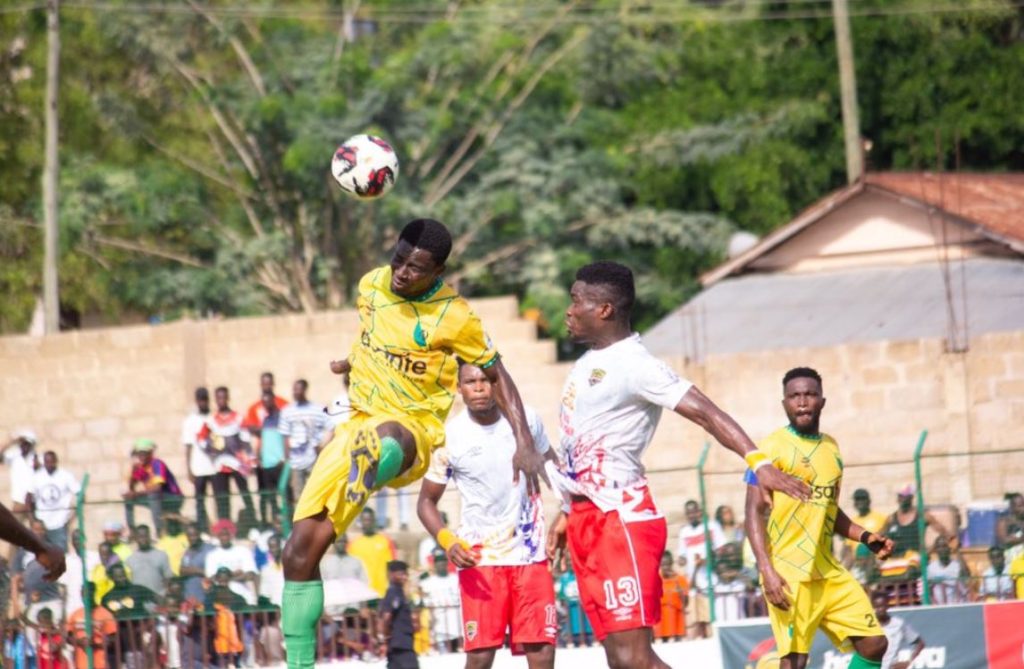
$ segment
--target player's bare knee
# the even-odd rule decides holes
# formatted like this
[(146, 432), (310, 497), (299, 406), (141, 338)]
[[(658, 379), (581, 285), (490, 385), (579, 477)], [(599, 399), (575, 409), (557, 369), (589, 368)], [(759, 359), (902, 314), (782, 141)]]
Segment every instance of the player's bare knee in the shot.
[(538, 645), (528, 647), (527, 651), (528, 669), (548, 669), (554, 666), (555, 648), (554, 644), (536, 644)]
[(646, 668), (648, 665), (648, 649), (638, 649), (631, 645), (622, 644), (607, 648), (607, 658), (609, 669), (631, 669)]
[(496, 649), (484, 649), (468, 652), (466, 655), (466, 669), (490, 669), (492, 668), (496, 653)]
[(856, 652), (867, 660), (876, 661), (880, 661), (884, 656), (888, 648), (888, 641), (886, 637), (882, 635), (865, 637), (858, 640), (855, 645)]

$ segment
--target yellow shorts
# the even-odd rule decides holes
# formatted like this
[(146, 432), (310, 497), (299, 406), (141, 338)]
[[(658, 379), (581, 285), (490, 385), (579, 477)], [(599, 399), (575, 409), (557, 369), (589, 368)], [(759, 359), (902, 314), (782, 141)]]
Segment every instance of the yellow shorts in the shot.
[(876, 620), (868, 595), (850, 573), (844, 569), (836, 576), (825, 579), (790, 584), (792, 595), (792, 605), (788, 611), (783, 611), (769, 604), (769, 616), (779, 655), (784, 656), (790, 653), (809, 653), (815, 632), (819, 627), (838, 649), (844, 652), (852, 650), (851, 637), (879, 636), (884, 633)]
[(387, 483), (389, 487), (400, 488), (421, 478), (429, 466), (431, 452), (444, 444), (445, 433), (443, 424), (431, 416), (385, 415), (372, 415), (355, 413), (349, 421), (338, 426), (332, 439), (319, 455), (301, 494), (294, 513), (294, 521), (317, 515), (326, 508), (338, 534), (343, 533), (361, 511), (372, 492), (382, 486), (375, 485), (374, 478), (381, 448), (377, 427), (384, 423), (397, 422), (414, 436), (417, 456), (412, 468)]

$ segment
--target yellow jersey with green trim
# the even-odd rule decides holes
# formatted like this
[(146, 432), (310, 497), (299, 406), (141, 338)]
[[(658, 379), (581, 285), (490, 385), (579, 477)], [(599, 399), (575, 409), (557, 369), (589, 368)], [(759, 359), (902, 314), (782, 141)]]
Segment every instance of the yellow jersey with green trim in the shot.
[(779, 470), (805, 481), (811, 488), (811, 498), (805, 503), (779, 492), (773, 493), (773, 507), (767, 524), (767, 536), (772, 562), (779, 574), (791, 583), (823, 579), (837, 575), (842, 569), (832, 552), (833, 533), (838, 512), (838, 501), (843, 471), (843, 466), (837, 442), (827, 434), (812, 436), (803, 435), (788, 426), (775, 431), (758, 444), (760, 450), (765, 453)]
[(353, 409), (370, 415), (387, 414), (431, 415), (443, 423), (452, 406), (457, 383), (458, 359), (485, 368), (495, 363), (499, 357), (477, 316), (464, 298), (440, 280), (424, 294), (416, 298), (404, 298), (390, 291), (392, 271), (389, 265), (369, 271), (360, 281), (357, 301), (360, 323), (360, 334), (349, 356), (351, 366), (349, 396)]

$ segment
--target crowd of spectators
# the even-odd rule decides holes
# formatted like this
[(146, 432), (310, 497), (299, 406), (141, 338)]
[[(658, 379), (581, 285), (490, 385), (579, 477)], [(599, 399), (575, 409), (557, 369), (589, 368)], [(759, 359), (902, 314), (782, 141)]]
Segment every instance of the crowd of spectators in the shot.
[[(277, 619), (284, 579), (281, 563), (283, 502), (297, 499), (319, 451), (349, 411), (344, 393), (326, 406), (309, 400), (306, 381), (294, 381), (290, 401), (275, 394), (273, 374), (261, 375), (259, 397), (242, 414), (232, 409), (228, 388), (205, 389), (194, 391), (195, 409), (183, 421), (181, 439), (187, 470), (175, 476), (151, 439), (138, 439), (131, 447), (132, 469), (123, 493), (124, 520), (109, 518), (93, 542), (78, 531), (70, 532), (80, 483), (76, 474), (61, 467), (55, 451), (39, 452), (37, 436), (30, 430), (18, 431), (2, 455), (11, 478), (12, 507), (45, 540), (68, 549), (68, 570), (57, 584), (45, 581), (42, 568), (24, 550), (14, 553), (0, 572), (0, 602), (5, 602), (4, 648), (5, 668), (85, 667), (85, 650), (92, 647), (96, 667), (246, 666), (279, 662), (285, 652)], [(902, 605), (922, 603), (926, 579), (931, 602), (940, 604), (1024, 598), (1024, 496), (1009, 493), (987, 540), (969, 539), (957, 508), (932, 507), (919, 520), (913, 485), (897, 490), (892, 513), (877, 512), (866, 489), (853, 491), (851, 519), (867, 529), (890, 537), (895, 545), (893, 557), (881, 563), (862, 544), (836, 540), (835, 554), (867, 589), (892, 595), (889, 600)], [(458, 578), (444, 551), (428, 536), (401, 556), (389, 534), (388, 497), (379, 493), (375, 505), (362, 511), (354, 537), (341, 536), (321, 564), (321, 574), (329, 586), (320, 653), (341, 660), (385, 651), (375, 644), (381, 623), (374, 608), (381, 599), (396, 597), (396, 586), (409, 593), (411, 649), (418, 654), (458, 651), (462, 640)], [(654, 635), (666, 641), (709, 636), (711, 620), (728, 621), (766, 614), (755, 563), (741, 523), (729, 506), (719, 506), (710, 518), (693, 499), (682, 508), (684, 520), (662, 559), (662, 617)], [(573, 566), (567, 561), (552, 567), (563, 646), (593, 644), (593, 631), (582, 610)], [(408, 530), (409, 492), (397, 492), (398, 530)], [(92, 605), (93, 638), (85, 638), (86, 600)], [(922, 575), (921, 527), (930, 546), (926, 570)]]

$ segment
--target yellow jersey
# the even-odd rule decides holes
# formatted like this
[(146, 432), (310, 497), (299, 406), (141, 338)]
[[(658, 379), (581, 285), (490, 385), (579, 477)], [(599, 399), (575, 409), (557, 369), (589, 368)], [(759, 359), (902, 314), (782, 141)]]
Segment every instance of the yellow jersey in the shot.
[(829, 435), (808, 436), (800, 434), (788, 426), (775, 431), (759, 443), (759, 447), (779, 470), (803, 480), (811, 486), (811, 499), (805, 503), (781, 493), (774, 493), (773, 504), (767, 527), (767, 536), (772, 562), (779, 574), (789, 582), (794, 583), (823, 579), (838, 575), (843, 571), (832, 551), (833, 534), (838, 511), (838, 500), (842, 478), (843, 466), (837, 443)]
[(431, 415), (443, 424), (451, 408), (457, 383), (458, 359), (486, 368), (498, 360), (498, 354), (466, 300), (440, 280), (427, 293), (412, 299), (395, 295), (390, 289), (392, 272), (389, 265), (369, 271), (360, 281), (357, 301), (360, 323), (360, 336), (354, 344), (349, 358), (351, 365), (349, 396), (353, 409), (371, 415), (388, 414)]

